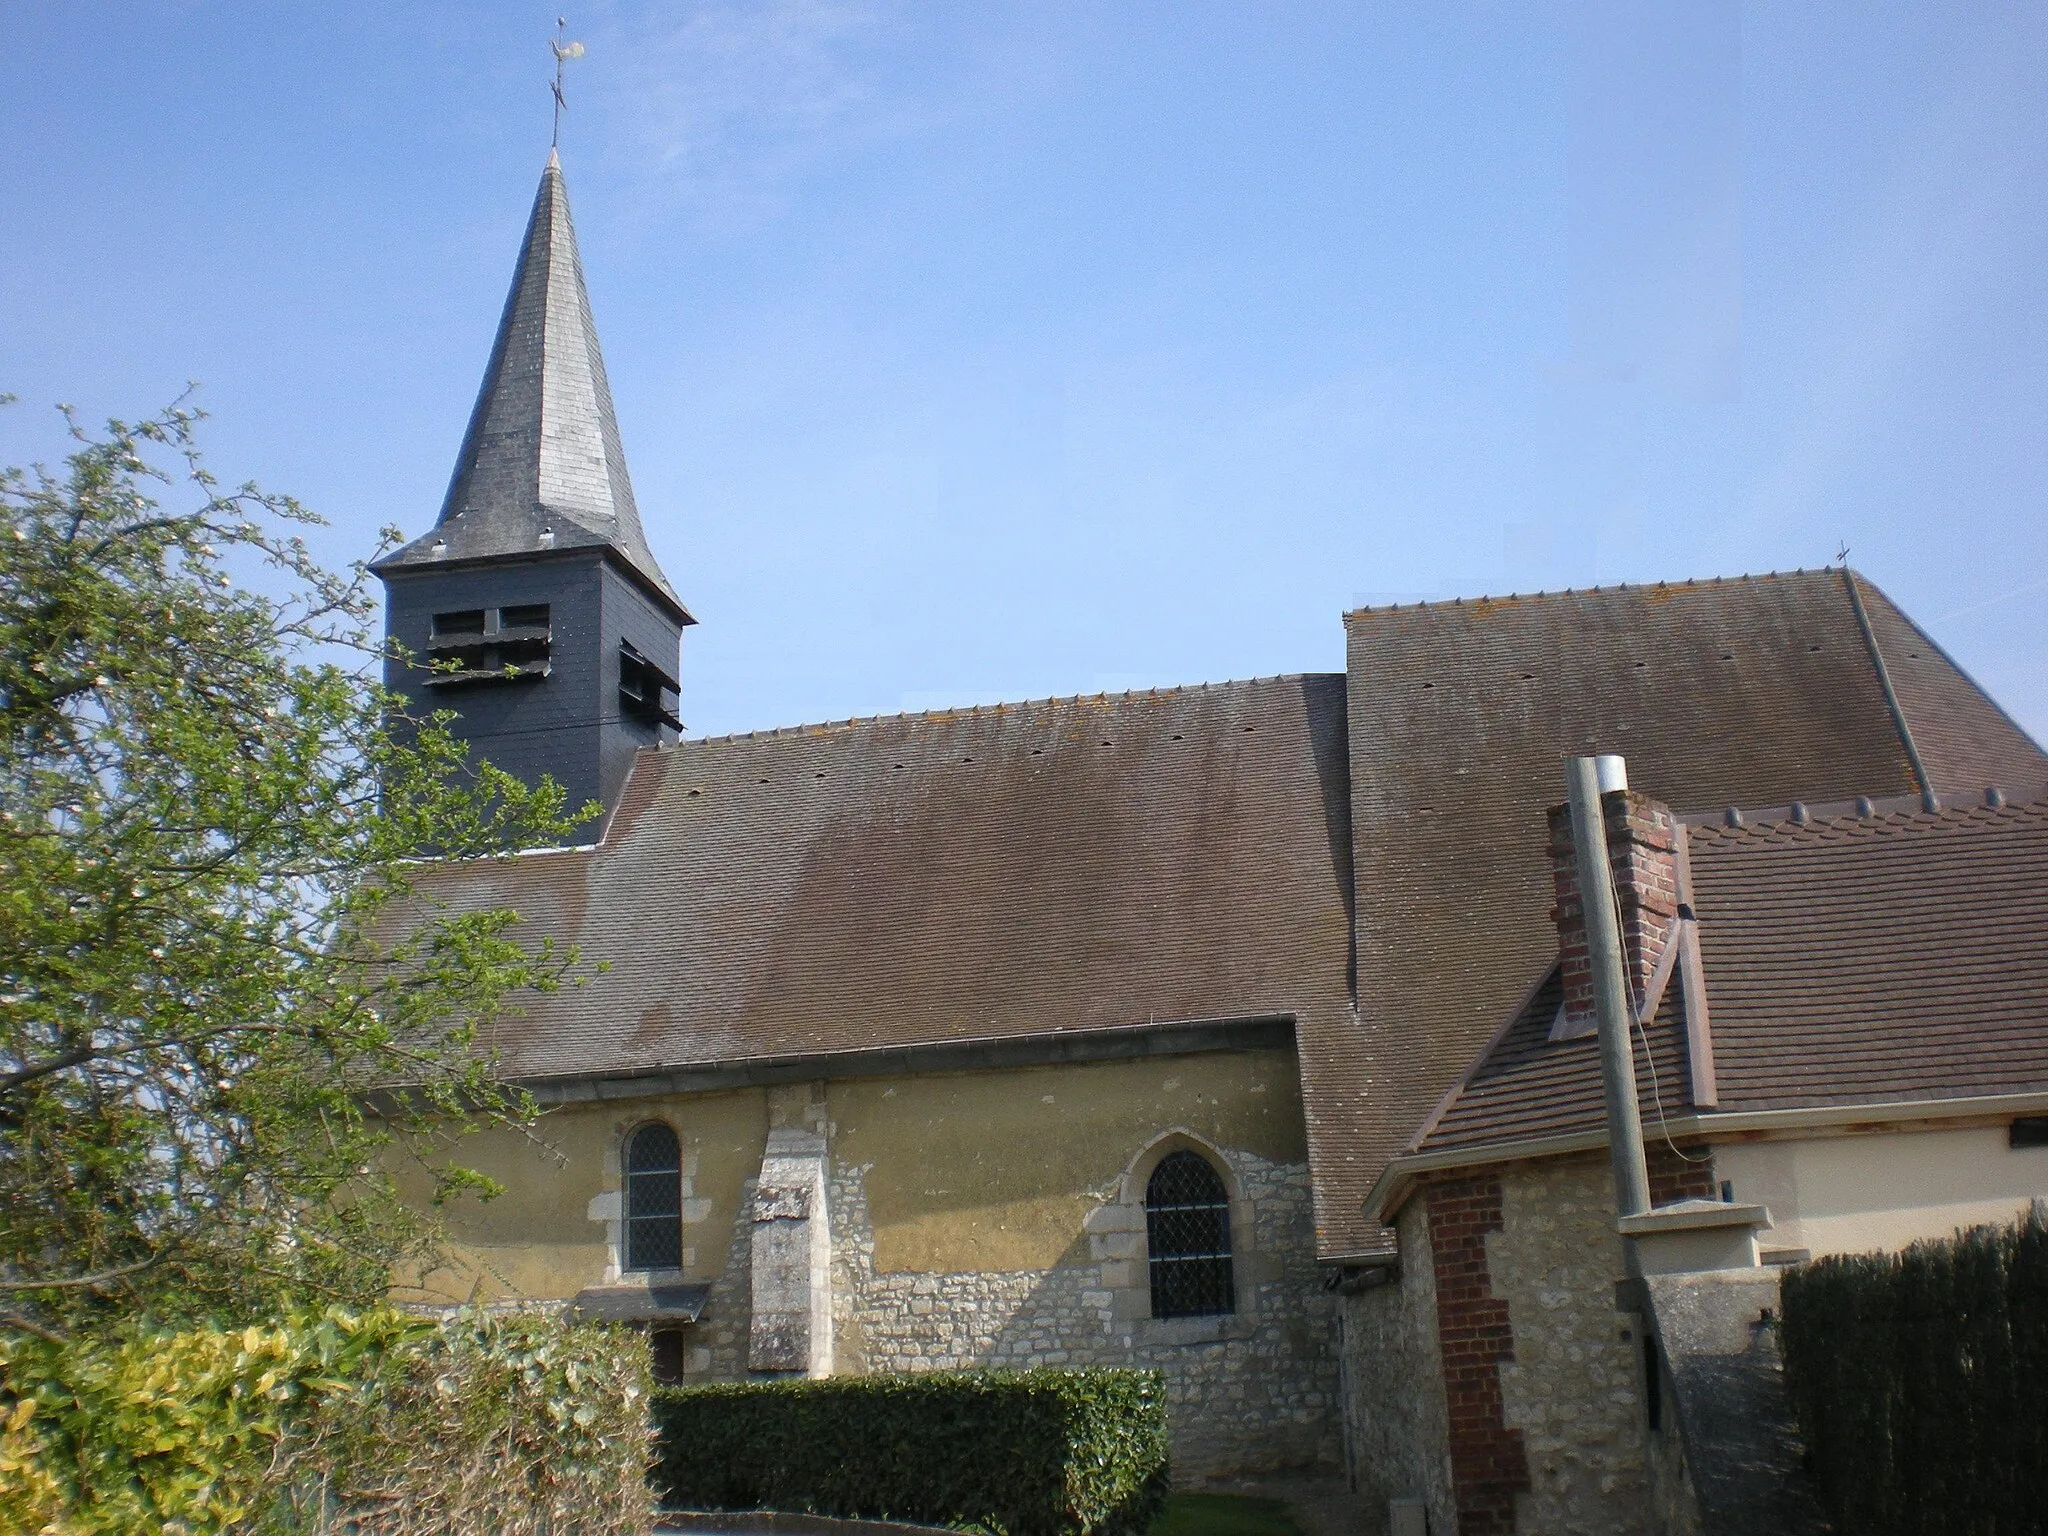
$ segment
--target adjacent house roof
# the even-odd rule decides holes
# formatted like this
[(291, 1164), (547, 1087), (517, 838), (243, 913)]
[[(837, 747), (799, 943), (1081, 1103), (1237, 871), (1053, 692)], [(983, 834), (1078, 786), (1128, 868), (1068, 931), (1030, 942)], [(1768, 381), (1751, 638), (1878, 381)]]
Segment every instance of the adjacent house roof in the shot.
[(635, 503), (585, 285), (559, 159), (552, 151), (540, 182), (491, 356), (438, 521), (432, 530), (375, 563), (374, 570), (386, 576), (416, 567), (597, 549), (617, 560), (687, 623), (690, 619), (647, 545)]
[[(1554, 966), (1523, 1008), (1423, 1126), (1410, 1146), (1427, 1153), (1605, 1131), (1604, 1104), (1598, 1033), (1550, 1039), (1563, 996), (1561, 972)], [(1681, 988), (1668, 988), (1656, 1015), (1641, 1031), (1636, 1045), (1639, 1109), (1646, 1136), (1655, 1140), (1660, 1123), (1694, 1104), (1685, 1046)]]
[(2023, 803), (1885, 816), (1701, 826), (1690, 833), (1694, 882), (1722, 1108), (1730, 1112), (2048, 1090), (2048, 798)]
[(1300, 1028), (1336, 1029), (1349, 1021), (1348, 803), (1341, 676), (1322, 675), (895, 717), (682, 743), (642, 753), (600, 847), (428, 868), (425, 886), (462, 906), (513, 906), (529, 928), (612, 964), (585, 985), (536, 999), (502, 1025), (496, 1042), (508, 1072), (525, 1079), (634, 1076), (687, 1066), (1201, 1020), (1295, 1017)]
[[(2048, 757), (1875, 587), (1836, 569), (1718, 580), (1363, 610), (1347, 615), (1359, 1023), (1348, 1035), (1305, 1045), (1319, 1221), (1347, 1249), (1385, 1241), (1364, 1216), (1364, 1200), (1384, 1169), (1538, 981), (1557, 954), (1543, 810), (1563, 797), (1562, 757), (1587, 751), (1625, 754), (1633, 786), (1675, 806), (1785, 804), (1919, 793), (1901, 726), (1911, 734), (1935, 788), (1979, 797), (1986, 786), (2048, 783)], [(1849, 595), (1854, 580), (1870, 625), (1867, 639)]]
[[(1802, 822), (1787, 807), (1689, 827), (1691, 872), (1718, 1094), (1714, 1108), (1694, 1107), (1678, 988), (1672, 988), (1636, 1048), (1639, 1100), (1646, 1138), (1674, 1118), (1695, 1136), (1760, 1113), (1848, 1106), (1919, 1106), (2048, 1091), (2048, 807), (2046, 790), (2039, 799), (1922, 810), (1915, 798), (1888, 806), (1801, 808)], [(1598, 1038), (1549, 1039), (1561, 992), (1554, 970), (1417, 1135), (1410, 1150), (1428, 1157), (1574, 1138), (1605, 1140)]]

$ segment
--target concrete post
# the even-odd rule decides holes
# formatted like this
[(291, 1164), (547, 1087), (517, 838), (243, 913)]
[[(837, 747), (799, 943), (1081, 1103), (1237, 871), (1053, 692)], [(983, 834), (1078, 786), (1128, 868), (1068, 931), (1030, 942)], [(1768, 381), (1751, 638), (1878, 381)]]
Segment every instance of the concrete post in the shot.
[(1584, 915), (1600, 1043), (1607, 1123), (1619, 1214), (1623, 1217), (1639, 1215), (1651, 1207), (1633, 1064), (1632, 1011), (1624, 969), (1623, 946), (1615, 909), (1596, 758), (1567, 758), (1566, 775), (1580, 902)]

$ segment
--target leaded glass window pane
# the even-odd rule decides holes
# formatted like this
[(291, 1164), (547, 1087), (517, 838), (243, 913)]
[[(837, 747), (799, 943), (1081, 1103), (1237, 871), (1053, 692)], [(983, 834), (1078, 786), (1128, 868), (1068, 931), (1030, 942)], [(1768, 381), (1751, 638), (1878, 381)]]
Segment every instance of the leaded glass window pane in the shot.
[(1156, 1318), (1229, 1314), (1235, 1311), (1228, 1194), (1219, 1174), (1202, 1156), (1190, 1151), (1178, 1151), (1161, 1160), (1147, 1183), (1146, 1204), (1152, 1314)]
[(651, 1124), (636, 1130), (627, 1147), (625, 1186), (626, 1270), (678, 1269), (681, 1263), (680, 1147), (674, 1132), (666, 1125)]

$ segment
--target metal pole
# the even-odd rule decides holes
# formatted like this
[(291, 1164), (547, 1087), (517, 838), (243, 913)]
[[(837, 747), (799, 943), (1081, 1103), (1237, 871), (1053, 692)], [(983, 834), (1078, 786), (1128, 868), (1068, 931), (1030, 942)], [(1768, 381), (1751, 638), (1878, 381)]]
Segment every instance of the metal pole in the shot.
[(1651, 1207), (1633, 1064), (1631, 1004), (1625, 975), (1622, 941), (1613, 901), (1609, 858), (1595, 758), (1589, 757), (1567, 758), (1566, 775), (1579, 890), (1585, 925), (1600, 1044), (1608, 1130), (1619, 1214), (1624, 1217), (1644, 1213)]

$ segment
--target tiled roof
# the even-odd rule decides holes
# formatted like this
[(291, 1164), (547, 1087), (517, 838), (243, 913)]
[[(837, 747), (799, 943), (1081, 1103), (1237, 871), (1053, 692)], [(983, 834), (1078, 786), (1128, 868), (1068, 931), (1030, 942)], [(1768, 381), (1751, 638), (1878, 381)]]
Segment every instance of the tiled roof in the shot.
[(1341, 677), (1329, 674), (908, 716), (682, 743), (642, 753), (601, 847), (428, 869), (424, 883), (463, 905), (511, 905), (530, 927), (613, 965), (586, 985), (538, 999), (498, 1032), (505, 1067), (520, 1077), (627, 1075), (696, 1064), (1178, 1021), (1296, 1015), (1301, 1032), (1329, 1033), (1349, 1023), (1348, 805)]
[[(2016, 803), (1946, 807), (1936, 813), (1874, 806), (1870, 814), (1743, 815), (1741, 825), (1702, 823), (1690, 829), (1691, 866), (1718, 1090), (1715, 1110), (1691, 1110), (1676, 987), (1650, 1028), (1658, 1095), (1638, 1041), (1639, 1094), (1646, 1135), (1654, 1135), (1659, 1111), (1697, 1113), (1705, 1127), (1719, 1114), (2048, 1092), (2048, 811), (2048, 798)], [(1415, 1145), (1426, 1153), (1604, 1130), (1597, 1039), (1547, 1040), (1559, 990), (1554, 976), (1479, 1062)]]
[[(1190, 1020), (1296, 1015), (1321, 1253), (1336, 1257), (1385, 1247), (1363, 1204), (1377, 1178), (1556, 957), (1543, 810), (1562, 796), (1562, 755), (1593, 749), (1625, 752), (1637, 788), (1681, 806), (1818, 802), (1917, 790), (1844, 587), (1834, 571), (1359, 612), (1348, 616), (1351, 672), (860, 721), (681, 743), (641, 756), (601, 848), (454, 867), (427, 877), (463, 901), (515, 906), (531, 927), (614, 963), (588, 986), (540, 1000), (501, 1031), (506, 1065), (523, 1077), (627, 1075), (701, 1063)], [(1938, 782), (1971, 785), (1993, 765), (2032, 766), (2008, 782), (2048, 783), (2048, 761), (1931, 647), (1892, 666), (1908, 715), (1951, 721), (1920, 748)], [(1874, 631), (1891, 635), (1895, 611), (1866, 585)], [(1358, 1012), (1350, 1007), (1355, 865)]]
[(1924, 813), (1699, 827), (1691, 835), (1694, 883), (1722, 1109), (1761, 1109), (2048, 1090), (2048, 800), (1993, 808), (1982, 805)]
[[(1433, 1152), (1452, 1148), (1598, 1131), (1604, 1128), (1604, 1098), (1597, 1033), (1553, 1041), (1549, 1038), (1563, 995), (1561, 975), (1554, 967), (1504, 1032), (1450, 1096), (1414, 1143), (1415, 1150)], [(1681, 988), (1671, 985), (1655, 1017), (1640, 1032), (1636, 1042), (1639, 1109), (1646, 1136), (1655, 1139), (1660, 1120), (1692, 1104), (1684, 1045)]]
[[(1906, 794), (1919, 790), (1838, 569), (1366, 610), (1347, 614), (1360, 1025), (1348, 1048), (1305, 1063), (1320, 1220), (1348, 1246), (1370, 1244), (1362, 1206), (1374, 1182), (1556, 956), (1543, 810), (1563, 797), (1562, 757), (1591, 751), (1624, 753), (1634, 787), (1675, 806), (1756, 805)], [(2048, 782), (2048, 759), (1866, 581), (1859, 587), (1909, 725), (1936, 786), (1979, 795), (1986, 784)]]
[(1970, 681), (1949, 657), (1873, 584), (1858, 578), (1858, 587), (1897, 696), (1935, 787), (1948, 794), (1974, 796), (1991, 786), (2026, 786), (2044, 781), (2044, 757), (2039, 749), (1988, 694), (1972, 684), (1958, 688), (1957, 681)]
[(379, 573), (484, 559), (539, 556), (580, 549), (605, 549), (682, 616), (688, 618), (644, 539), (583, 277), (560, 161), (552, 152), (542, 176), (493, 349), (439, 519), (432, 530), (375, 563)]

